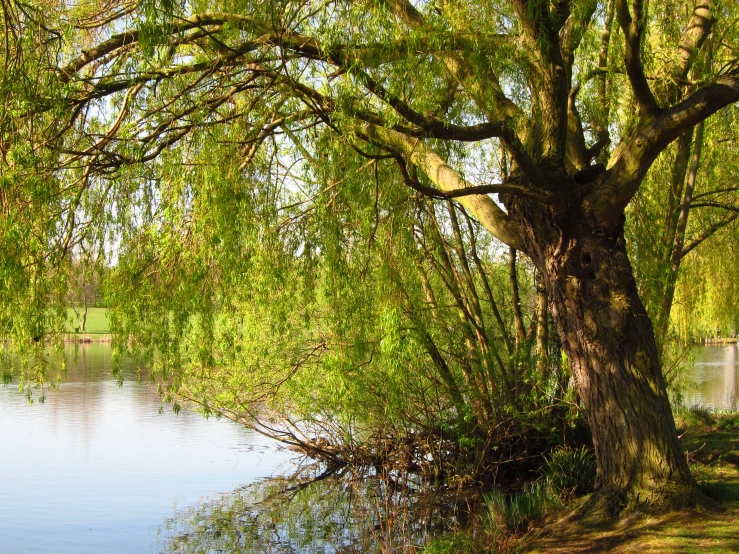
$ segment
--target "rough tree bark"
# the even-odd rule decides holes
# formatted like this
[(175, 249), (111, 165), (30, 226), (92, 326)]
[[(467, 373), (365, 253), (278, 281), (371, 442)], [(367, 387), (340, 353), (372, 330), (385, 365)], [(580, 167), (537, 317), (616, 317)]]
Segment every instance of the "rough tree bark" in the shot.
[(623, 235), (624, 217), (606, 225), (573, 210), (566, 214), (515, 200), (508, 208), (525, 230), (525, 248), (543, 274), (552, 315), (570, 363), (592, 432), (597, 461), (596, 491), (585, 509), (591, 514), (610, 516), (636, 510), (657, 511), (695, 505), (703, 499), (679, 445), (651, 323), (638, 294)]

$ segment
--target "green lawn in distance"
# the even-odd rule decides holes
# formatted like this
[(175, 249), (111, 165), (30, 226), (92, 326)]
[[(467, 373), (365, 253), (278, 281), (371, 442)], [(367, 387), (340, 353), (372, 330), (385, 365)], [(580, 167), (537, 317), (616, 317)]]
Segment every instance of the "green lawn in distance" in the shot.
[[(110, 327), (108, 317), (108, 312), (107, 308), (95, 307), (89, 307), (87, 312), (86, 329), (84, 333), (81, 329), (81, 320), (78, 319), (73, 308), (68, 308), (67, 324), (68, 332), (74, 333), (79, 326), (79, 333), (92, 334), (105, 334), (110, 333)], [(81, 318), (83, 313), (83, 308), (76, 308)]]

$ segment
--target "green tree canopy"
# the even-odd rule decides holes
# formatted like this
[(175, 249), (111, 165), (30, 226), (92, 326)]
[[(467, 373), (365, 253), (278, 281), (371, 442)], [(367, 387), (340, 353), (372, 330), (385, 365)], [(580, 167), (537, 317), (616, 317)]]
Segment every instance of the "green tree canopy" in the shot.
[[(481, 315), (501, 322), (488, 298), (485, 309), (474, 307), (485, 291), (483, 259), (478, 266), (470, 249), (481, 226), (499, 241), (529, 257), (535, 265), (592, 430), (599, 469), (592, 509), (608, 512), (696, 503), (701, 498), (677, 441), (652, 327), (638, 294), (624, 240), (624, 211), (660, 153), (710, 116), (739, 100), (735, 2), (672, 0), (657, 5), (643, 0), (527, 0), (415, 3), (390, 0), (348, 2), (72, 2), (4, 3), (2, 154), (3, 325), (18, 346), (40, 339), (53, 327), (50, 317), (60, 314), (65, 266), (77, 245), (98, 244), (118, 273), (111, 299), (118, 309), (114, 325), (160, 352), (165, 376), (186, 358), (197, 360), (203, 383), (214, 366), (213, 347), (242, 356), (253, 370), (275, 353), (257, 339), (267, 330), (313, 346), (312, 357), (327, 347), (321, 336), (354, 347), (354, 368), (373, 356), (369, 334), (383, 325), (380, 345), (392, 360), (418, 360), (417, 345), (433, 360), (432, 335), (414, 323), (415, 341), (409, 341), (395, 315), (437, 305), (411, 254), (425, 247), (442, 266), (436, 286), (448, 275), (460, 280), (444, 282), (464, 324), (458, 368), (446, 368), (435, 359), (439, 377), (459, 370), (468, 389), (456, 392), (448, 379), (444, 401), (456, 412), (464, 402), (478, 420), (487, 414), (483, 391), (491, 384), (503, 388), (505, 364), (497, 364), (494, 352), (514, 343), (487, 333)], [(227, 333), (214, 320), (231, 312), (251, 323)], [(239, 373), (220, 393), (239, 395), (238, 380), (259, 378), (255, 371)], [(441, 219), (438, 204), (418, 202), (418, 197), (454, 201)], [(348, 390), (352, 374), (338, 371), (336, 390)], [(491, 261), (502, 246), (481, 239)], [(194, 324), (199, 337), (186, 340), (184, 330)], [(325, 368), (340, 367), (344, 358), (322, 361)]]

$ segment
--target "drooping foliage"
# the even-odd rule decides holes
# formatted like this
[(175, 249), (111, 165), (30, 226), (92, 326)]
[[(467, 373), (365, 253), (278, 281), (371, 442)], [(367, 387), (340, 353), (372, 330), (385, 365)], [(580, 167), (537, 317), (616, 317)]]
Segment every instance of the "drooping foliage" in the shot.
[[(496, 445), (480, 454), (505, 461), (532, 435), (545, 449), (547, 438), (564, 430), (550, 428), (569, 413), (559, 402), (573, 394), (566, 369), (540, 351), (541, 363), (535, 365), (534, 335), (538, 325), (549, 326), (546, 313), (540, 325), (531, 271), (509, 260), (508, 251), (491, 239), (465, 211), (451, 203), (434, 204), (425, 198), (409, 198), (403, 187), (386, 185), (398, 177), (339, 143), (318, 164), (312, 153), (286, 169), (275, 153), (289, 146), (278, 140), (264, 146), (250, 168), (264, 167), (252, 177), (228, 175), (228, 164), (204, 165), (167, 175), (165, 181), (181, 194), (157, 201), (161, 219), (148, 221), (133, 240), (122, 241), (108, 284), (114, 329), (135, 344), (121, 343), (120, 348), (134, 348), (151, 365), (167, 399), (195, 402), (208, 413), (242, 420), (336, 462), (355, 455), (361, 463), (400, 456), (392, 442), (399, 437), (415, 438), (406, 463), (429, 459), (435, 464), (444, 464), (450, 449)], [(201, 145), (204, 159), (225, 155), (221, 138)], [(512, 307), (511, 282), (525, 305), (517, 317)], [(516, 316), (527, 334), (516, 343)], [(491, 469), (481, 459), (464, 471)]]
[(738, 176), (736, 142), (737, 110), (725, 110), (724, 117), (710, 120), (691, 131), (674, 144), (657, 160), (629, 211), (630, 224), (628, 228), (632, 255), (640, 285), (640, 291), (653, 320), (658, 323), (658, 339), (666, 344), (677, 338), (684, 343), (716, 334), (716, 329), (725, 336), (737, 327), (738, 315), (734, 301), (736, 291), (734, 285), (737, 268), (734, 248), (739, 210), (736, 199)]
[[(624, 210), (671, 141), (697, 144), (722, 132), (709, 117), (739, 100), (735, 4), (705, 0), (672, 0), (658, 6), (639, 0), (597, 0), (412, 3), (401, 0), (345, 2), (155, 2), (17, 2), (4, 1), (2, 156), (3, 262), (2, 326), (18, 350), (40, 344), (62, 327), (67, 278), (79, 260), (109, 274), (107, 296), (120, 351), (133, 348), (153, 367), (165, 396), (198, 402), (205, 411), (253, 422), (257, 413), (265, 430), (308, 445), (330, 458), (326, 435), (345, 445), (374, 440), (380, 452), (384, 431), (404, 432), (422, 446), (427, 432), (451, 441), (427, 441), (416, 461), (466, 442), (483, 445), (472, 469), (511, 459), (517, 440), (537, 444), (561, 429), (561, 400), (573, 393), (568, 367), (593, 432), (598, 468), (594, 505), (603, 500), (610, 514), (641, 502), (662, 507), (682, 497), (693, 503), (698, 490), (679, 449), (652, 327), (638, 295), (624, 241)], [(670, 298), (676, 281), (669, 245), (685, 230), (675, 213), (692, 171), (675, 171), (667, 213), (657, 214), (664, 185), (644, 194), (645, 214), (667, 221), (658, 276), (671, 273), (660, 299)], [(642, 240), (632, 254), (639, 265), (653, 246)], [(647, 263), (640, 271), (646, 284), (652, 272)], [(674, 156), (688, 169), (684, 148)]]
[[(395, 94), (418, 96), (423, 112), (443, 108), (451, 118), (464, 123), (470, 106), (428, 56), (428, 68), (396, 51), (447, 49), (445, 35), (383, 36), (393, 15), (386, 7), (338, 4), (312, 14), (310, 4), (275, 4), (267, 7), (225, 6), (233, 13), (208, 12), (204, 21), (186, 22), (198, 6), (147, 4), (132, 12), (120, 4), (120, 21), (138, 27), (132, 49), (92, 5), (33, 7), (21, 4), (9, 7), (15, 20), (6, 30), (23, 84), (7, 76), (5, 96), (20, 105), (7, 119), (5, 177), (7, 194), (30, 194), (30, 203), (8, 195), (3, 205), (28, 226), (46, 222), (50, 229), (37, 233), (44, 249), (23, 237), (7, 235), (17, 250), (5, 249), (5, 264), (17, 263), (17, 273), (3, 284), (15, 294), (35, 294), (35, 302), (6, 295), (7, 327), (19, 326), (13, 345), (54, 334), (65, 314), (67, 279), (101, 272), (120, 354), (132, 350), (154, 373), (167, 400), (195, 403), (209, 414), (226, 415), (338, 459), (340, 454), (314, 438), (353, 450), (371, 441), (373, 455), (396, 456), (382, 450), (385, 437), (419, 437), (414, 463), (428, 455), (440, 464), (449, 449), (485, 446), (497, 461), (514, 457), (517, 442), (563, 433), (552, 411), (568, 412), (557, 401), (573, 394), (568, 372), (544, 340), (534, 349), (535, 337), (549, 336), (546, 309), (537, 304), (533, 268), (519, 263), (458, 204), (409, 193), (397, 168), (400, 162), (411, 179), (425, 179), (402, 161), (351, 133), (353, 113), (378, 109), (376, 99), (356, 97), (356, 82), (371, 83), (368, 73), (330, 76), (325, 63), (310, 64), (259, 40), (235, 48), (251, 27), (265, 30), (280, 22), (313, 32), (324, 45), (342, 44), (341, 56), (353, 55), (346, 43), (363, 51), (367, 28), (381, 33), (371, 52), (347, 63), (367, 66), (398, 62), (384, 87)], [(493, 181), (507, 162), (481, 149), (441, 143), (447, 155), (484, 180)], [(87, 71), (85, 56), (74, 58), (80, 45), (105, 48), (87, 83), (64, 76), (70, 70)], [(336, 97), (330, 120), (322, 115), (317, 92), (303, 91), (299, 79)], [(258, 69), (242, 67), (244, 54), (253, 56)], [(51, 68), (54, 54), (63, 60), (61, 74)], [(465, 471), (490, 469), (479, 459)], [(468, 16), (460, 6), (456, 27)], [(500, 24), (480, 21), (480, 31)], [(39, 29), (50, 45), (38, 44)], [(27, 80), (37, 78), (34, 94)], [(5, 219), (11, 234), (14, 216)]]

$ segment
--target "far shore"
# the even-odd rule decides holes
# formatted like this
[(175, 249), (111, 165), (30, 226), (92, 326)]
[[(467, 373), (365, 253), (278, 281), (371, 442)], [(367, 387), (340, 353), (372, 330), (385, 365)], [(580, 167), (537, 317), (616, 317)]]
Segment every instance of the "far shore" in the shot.
[(112, 334), (104, 333), (106, 334), (90, 333), (72, 333), (64, 335), (63, 340), (64, 343), (76, 343), (80, 344), (89, 343), (112, 343)]
[(730, 344), (736, 344), (739, 340), (735, 337), (705, 337), (699, 340), (699, 344), (713, 345)]

